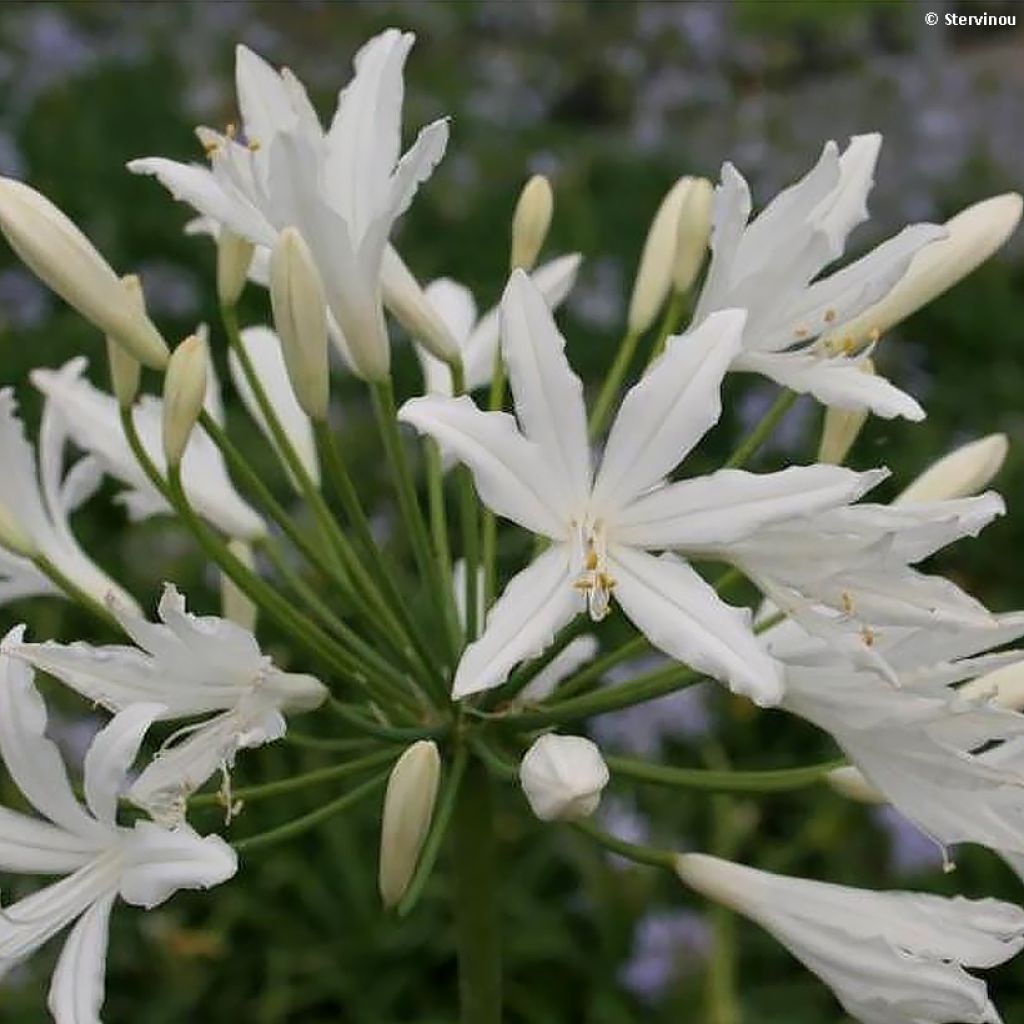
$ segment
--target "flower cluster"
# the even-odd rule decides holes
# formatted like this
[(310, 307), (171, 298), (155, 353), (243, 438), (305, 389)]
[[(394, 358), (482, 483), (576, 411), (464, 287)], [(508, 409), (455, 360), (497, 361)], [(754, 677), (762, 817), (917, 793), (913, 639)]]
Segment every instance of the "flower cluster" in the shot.
[[(466, 873), (454, 887), (466, 1021), (498, 1022), (497, 921), (489, 878), (491, 785), (515, 780), (537, 818), (568, 823), (621, 858), (670, 871), (696, 892), (758, 922), (829, 986), (849, 1015), (867, 1024), (999, 1022), (984, 983), (964, 970), (998, 965), (1024, 946), (1024, 910), (995, 901), (880, 892), (780, 876), (709, 854), (659, 849), (613, 836), (590, 821), (607, 786), (621, 782), (753, 793), (825, 781), (840, 795), (892, 805), (943, 848), (966, 841), (990, 847), (1024, 874), (1024, 654), (1006, 647), (1024, 634), (1024, 612), (992, 612), (952, 581), (917, 568), (934, 553), (1004, 514), (1002, 498), (986, 489), (1007, 454), (1005, 437), (982, 438), (939, 461), (888, 504), (864, 499), (890, 474), (842, 466), (867, 416), (921, 420), (917, 400), (876, 372), (871, 356), (885, 332), (993, 254), (1018, 224), (1022, 199), (1009, 193), (971, 206), (944, 225), (914, 224), (837, 270), (850, 233), (864, 220), (881, 136), (827, 143), (813, 169), (754, 216), (746, 180), (727, 162), (718, 184), (683, 176), (657, 210), (640, 260), (621, 349), (589, 408), (555, 319), (582, 261), (576, 252), (537, 265), (555, 209), (550, 183), (531, 178), (513, 215), (509, 280), (498, 305), (481, 315), (468, 289), (447, 277), (421, 286), (388, 237), (445, 152), (449, 126), (436, 120), (401, 154), (403, 75), (413, 36), (389, 29), (363, 46), (326, 132), (299, 79), (239, 46), (236, 67), (240, 125), (196, 131), (208, 164), (149, 157), (131, 162), (198, 214), (188, 230), (213, 236), (227, 367), (240, 402), (279, 460), (292, 493), (277, 496), (226, 432), (211, 332), (204, 326), (172, 349), (147, 314), (140, 281), (117, 273), (58, 208), (23, 183), (0, 179), (0, 229), (22, 261), (106, 336), (111, 394), (87, 380), (85, 358), (30, 374), (45, 403), (36, 451), (25, 437), (12, 388), (0, 390), (0, 600), (41, 595), (78, 601), (125, 644), (41, 641), (11, 628), (0, 652), (0, 757), (39, 818), (1, 808), (0, 869), (63, 877), (0, 914), (0, 973), (74, 922), (53, 978), (49, 1007), (59, 1024), (99, 1021), (108, 916), (116, 899), (149, 909), (182, 888), (212, 887), (236, 873), (236, 851), (220, 836), (200, 837), (186, 819), (194, 801), (220, 801), (231, 826), (248, 794), (270, 795), (362, 774), (368, 777), (307, 816), (233, 842), (243, 852), (288, 839), (384, 789), (379, 880), (384, 905), (408, 913), (448, 840)], [(843, 760), (770, 772), (688, 768), (604, 755), (591, 738), (559, 729), (676, 692), (707, 677), (759, 707), (777, 707), (831, 734)], [(165, 584), (155, 620), (77, 544), (70, 519), (110, 477), (131, 520), (172, 515), (222, 574), (222, 616), (195, 616), (173, 584)], [(370, 390), (403, 528), (385, 544), (375, 532), (331, 424), (330, 350)], [(309, 774), (233, 791), (237, 754), (283, 738), (288, 714), (323, 710), (362, 753)], [(722, 416), (722, 386), (728, 373), (758, 374), (782, 386), (778, 402), (715, 473), (686, 476), (684, 463)], [(82, 805), (50, 740), (32, 670), (45, 672), (112, 716), (85, 755)], [(819, 461), (761, 474), (744, 469), (799, 394), (826, 406)], [(422, 393), (395, 405), (388, 314), (408, 335), (422, 366)], [(498, 520), (532, 534), (532, 557), (499, 589)], [(273, 326), (240, 326), (237, 301), (250, 282), (268, 289)], [(317, 675), (281, 670), (256, 642), (258, 624)], [(635, 637), (610, 651), (589, 626), (621, 611)], [(668, 659), (648, 674), (606, 684), (608, 670), (655, 650)], [(181, 723), (133, 773), (148, 731), (158, 722)], [(760, 607), (734, 606), (723, 594), (743, 578), (760, 593)], [(140, 393), (143, 366), (163, 375), (162, 397)], [(646, 366), (634, 367), (646, 334), (653, 333)], [(406, 449), (415, 432), (422, 440), (416, 467)], [(118, 823), (120, 803), (134, 807), (131, 826)], [(456, 496), (459, 522), (449, 531), (448, 504)]]

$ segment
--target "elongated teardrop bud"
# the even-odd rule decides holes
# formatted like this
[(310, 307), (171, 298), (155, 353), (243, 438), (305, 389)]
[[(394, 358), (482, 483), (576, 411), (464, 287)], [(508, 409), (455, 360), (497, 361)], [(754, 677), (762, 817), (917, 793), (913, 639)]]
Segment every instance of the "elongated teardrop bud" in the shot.
[(455, 359), (460, 353), (458, 343), (425, 294), (421, 286), (395, 249), (389, 245), (385, 250), (382, 264), (381, 279), (383, 302), (388, 310), (409, 334), (427, 349), (431, 354), (444, 361)]
[(77, 311), (133, 354), (142, 364), (161, 370), (167, 363), (168, 349), (158, 330), (126, 292), (116, 274), (88, 239), (63, 212), (38, 192), (23, 183), (7, 178), (0, 178), (0, 229), (19, 258), (47, 285)]
[(320, 276), (308, 247), (301, 235), (294, 227), (282, 230), (272, 253), (270, 267), (270, 291), (275, 323), (281, 342), (285, 362), (295, 395), (306, 414), (316, 421), (326, 419), (329, 396), (328, 337), (324, 292)]
[(218, 299), (222, 306), (232, 306), (236, 304), (246, 284), (247, 276), (254, 252), (254, 244), (222, 226), (217, 238), (217, 253), (216, 276)]
[(206, 392), (208, 355), (206, 343), (198, 335), (192, 335), (175, 348), (169, 360), (165, 377), (163, 397), (162, 439), (165, 457), (169, 467), (177, 466), (180, 462), (192, 431), (202, 410)]
[(512, 270), (519, 269), (532, 270), (547, 237), (553, 214), (553, 191), (547, 178), (542, 175), (533, 175), (525, 185), (518, 200), (513, 217), (510, 266)]
[(1006, 435), (1000, 433), (990, 435), (962, 446), (932, 464), (907, 487), (892, 503), (901, 505), (952, 499), (972, 496), (982, 491), (999, 471), (1007, 455), (1009, 444)]
[(714, 186), (708, 179), (701, 177), (688, 178), (688, 185), (684, 192), (679, 213), (675, 260), (672, 277), (672, 288), (678, 292), (687, 292), (693, 284), (702, 266), (707, 253), (711, 230), (714, 193)]
[[(112, 337), (108, 335), (106, 340), (111, 386), (121, 408), (128, 409), (132, 407), (138, 394), (141, 374), (141, 365), (135, 357)], [(123, 288), (141, 312), (145, 315), (145, 303), (140, 280), (136, 274), (122, 276), (121, 283)]]
[(379, 889), (385, 906), (389, 908), (398, 904), (412, 879), (433, 815), (440, 775), (440, 759), (436, 743), (422, 739), (408, 747), (395, 764), (388, 781), (383, 810), (379, 873)]

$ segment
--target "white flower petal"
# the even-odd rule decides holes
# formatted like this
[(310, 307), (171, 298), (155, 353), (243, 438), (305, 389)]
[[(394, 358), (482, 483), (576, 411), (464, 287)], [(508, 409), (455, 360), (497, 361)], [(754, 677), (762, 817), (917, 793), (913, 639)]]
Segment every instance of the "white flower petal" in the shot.
[(97, 844), (46, 822), (0, 807), (0, 870), (28, 874), (61, 874), (73, 872), (95, 857)]
[(56, 1024), (101, 1024), (100, 1013), (105, 994), (105, 972), (108, 941), (109, 915), (117, 895), (112, 893), (95, 902), (78, 921), (66, 940), (53, 975), (48, 1000), (48, 1007)]
[(590, 634), (574, 638), (547, 666), (534, 676), (530, 683), (518, 694), (517, 703), (540, 702), (556, 690), (558, 685), (595, 657), (599, 649), (598, 639)]
[(480, 411), (467, 395), (453, 399), (430, 396), (407, 401), (399, 411), (399, 419), (432, 437), (472, 471), (480, 498), (493, 511), (536, 533), (562, 540), (567, 534), (573, 509), (555, 470), (541, 446), (526, 439), (518, 430), (512, 417), (505, 413)]
[(733, 691), (748, 696), (759, 705), (777, 704), (782, 695), (782, 680), (778, 664), (760, 647), (751, 630), (749, 612), (725, 604), (714, 591), (688, 564), (668, 554), (657, 558), (643, 552), (616, 545), (609, 549), (609, 570), (616, 582), (614, 594), (624, 612), (657, 648), (695, 669), (726, 681)]
[(502, 685), (515, 664), (541, 654), (550, 644), (556, 633), (583, 609), (583, 598), (574, 588), (570, 565), (570, 551), (566, 545), (558, 544), (551, 547), (512, 579), (490, 611), (483, 634), (465, 649), (456, 671), (452, 696), (457, 699)]
[(656, 483), (679, 464), (718, 419), (721, 412), (720, 387), (727, 368), (740, 349), (745, 313), (740, 310), (729, 310), (709, 315), (697, 329), (670, 340), (664, 354), (650, 367), (640, 381), (628, 391), (612, 426), (594, 486), (593, 503), (605, 514), (619, 510)]

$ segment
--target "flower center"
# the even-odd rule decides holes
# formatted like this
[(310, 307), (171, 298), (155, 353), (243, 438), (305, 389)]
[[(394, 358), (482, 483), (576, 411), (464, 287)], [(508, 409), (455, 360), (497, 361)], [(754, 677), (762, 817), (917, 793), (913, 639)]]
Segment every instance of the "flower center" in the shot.
[(609, 613), (612, 592), (617, 581), (607, 572), (607, 548), (606, 531), (602, 522), (588, 520), (573, 524), (577, 537), (576, 549), (579, 571), (572, 585), (577, 590), (586, 595), (588, 612), (592, 621), (599, 622)]

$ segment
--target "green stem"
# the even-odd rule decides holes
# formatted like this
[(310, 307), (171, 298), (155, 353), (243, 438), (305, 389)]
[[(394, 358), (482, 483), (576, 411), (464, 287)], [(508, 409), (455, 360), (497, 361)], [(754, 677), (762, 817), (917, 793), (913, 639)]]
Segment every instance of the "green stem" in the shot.
[[(478, 610), (479, 567), (480, 561), (478, 505), (472, 475), (467, 467), (461, 466), (456, 469), (459, 497), (460, 519), (463, 541), (463, 556), (466, 571), (465, 584), (465, 626), (464, 631), (467, 642), (472, 642), (479, 633)], [(461, 366), (452, 370), (453, 395), (465, 394), (465, 381)], [(503, 365), (496, 356), (496, 369), (500, 370), (501, 393), (495, 395), (495, 383), (492, 379), (492, 398), (497, 401), (503, 393)]]
[(491, 781), (485, 766), (473, 758), (467, 764), (462, 784), (456, 797), (452, 823), (454, 886), (453, 893), (459, 970), (460, 1024), (502, 1024), (502, 986), (495, 840), (494, 836)]
[[(231, 798), (251, 801), (284, 794), (323, 782), (344, 778), (379, 766), (395, 760), (400, 753), (400, 749), (378, 751), (348, 762), (261, 784), (238, 788), (231, 791)], [(188, 801), (191, 807), (219, 805), (222, 801), (221, 793), (205, 793), (193, 797)]]
[(687, 294), (674, 289), (665, 308), (663, 316), (649, 356), (648, 366), (652, 363), (663, 353), (668, 338), (677, 333), (687, 306)]
[(72, 600), (80, 605), (90, 612), (105, 625), (121, 632), (121, 627), (118, 621), (102, 603), (83, 590), (69, 578), (49, 559), (41, 553), (37, 553), (32, 560), (34, 565)]
[(554, 693), (560, 702), (576, 695), (598, 681), (612, 668), (630, 659), (644, 654), (649, 649), (650, 644), (646, 637), (641, 634), (614, 650), (597, 659), (561, 684)]
[(442, 606), (451, 652), (456, 656), (462, 647), (462, 628), (459, 618), (455, 597), (451, 555), (448, 537), (448, 526), (444, 487), (444, 473), (439, 445), (429, 438), (425, 444), (430, 522), (433, 542), (444, 593), (444, 600)]
[(603, 831), (587, 821), (575, 822), (573, 827), (578, 831), (608, 850), (632, 861), (637, 864), (674, 871), (675, 854), (671, 851), (624, 841)]
[(603, 384), (592, 410), (588, 426), (589, 434), (592, 439), (600, 435), (610, 419), (618, 393), (633, 357), (641, 335), (635, 332), (627, 332), (621, 342), (613, 364)]
[(766, 793), (790, 791), (824, 782), (828, 773), (846, 764), (842, 759), (798, 768), (744, 771), (679, 768), (620, 757), (606, 756), (605, 760), (613, 773), (636, 781), (722, 793)]
[(328, 705), (332, 711), (354, 728), (365, 733), (390, 742), (408, 743), (421, 739), (436, 739), (445, 736), (449, 730), (449, 725), (445, 724), (433, 726), (415, 727), (394, 726), (378, 722), (370, 718), (354, 707), (347, 705), (333, 697), (328, 697)]
[(235, 849), (242, 854), (265, 848), (295, 837), (322, 823), (336, 814), (348, 809), (383, 788), (391, 772), (384, 771), (338, 798), (325, 804), (314, 811), (275, 828), (234, 842)]
[(785, 389), (778, 397), (760, 422), (754, 427), (725, 464), (725, 468), (740, 468), (746, 464), (769, 438), (799, 396), (794, 392)]

